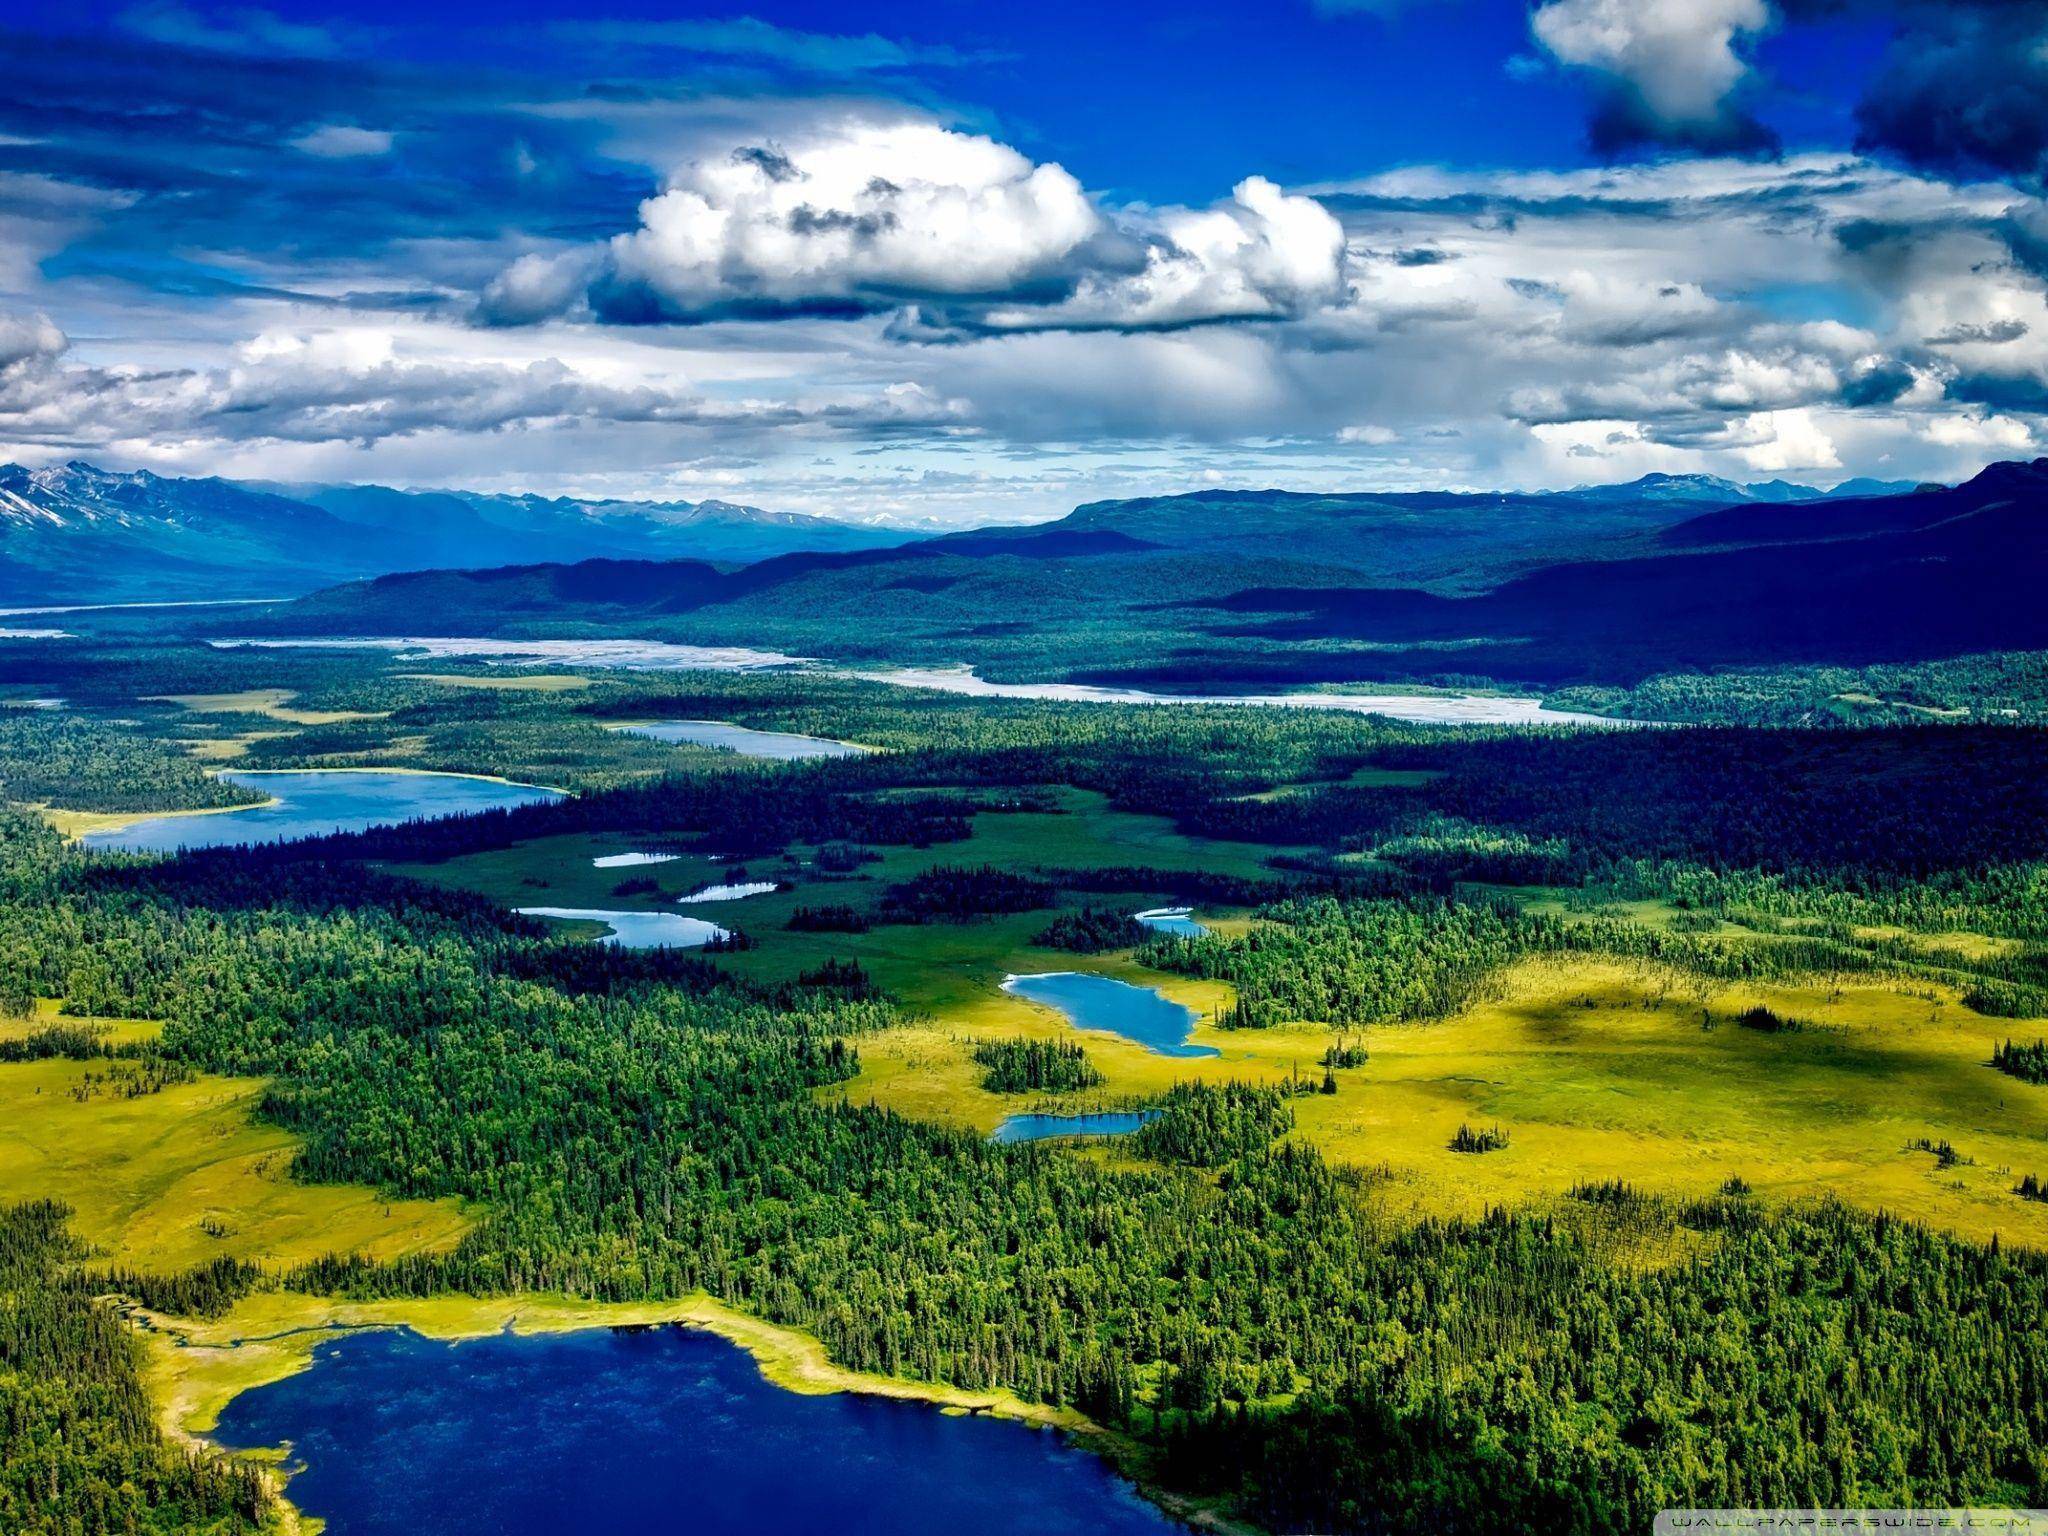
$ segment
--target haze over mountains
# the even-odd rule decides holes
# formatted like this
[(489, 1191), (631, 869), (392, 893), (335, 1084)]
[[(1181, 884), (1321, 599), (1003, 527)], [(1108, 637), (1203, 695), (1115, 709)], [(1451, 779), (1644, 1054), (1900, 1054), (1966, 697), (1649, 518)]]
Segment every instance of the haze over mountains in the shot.
[(658, 503), (601, 501), (436, 491), (410, 492), (375, 486), (270, 486), (108, 471), (77, 461), (38, 469), (0, 465), (0, 601), (23, 603), (292, 595), (358, 576), (428, 568), (614, 556), (744, 563), (795, 550), (850, 550), (886, 547), (916, 536), (904, 530), (860, 526), (717, 501)]
[[(79, 602), (295, 595), (357, 577), (434, 569), (472, 569), (587, 560), (693, 560), (739, 566), (799, 553), (841, 554), (894, 548), (926, 538), (923, 530), (857, 524), (718, 501), (647, 502), (394, 489), (375, 485), (267, 485), (110, 471), (76, 461), (38, 469), (0, 464), (0, 603)], [(1513, 548), (1531, 565), (1583, 541), (1669, 520), (1700, 504), (1777, 503), (1818, 498), (1824, 493), (1780, 481), (1746, 486), (1706, 476), (1651, 475), (1630, 484), (1548, 493), (1299, 494), (1271, 491), (1212, 492), (1089, 504), (1047, 528), (1079, 536), (1100, 532), (1197, 553), (1264, 559), (1281, 547), (1297, 558), (1370, 571), (1381, 581), (1451, 582), (1476, 591), (1493, 569), (1490, 553)], [(1903, 488), (1855, 481), (1826, 495)], [(981, 533), (939, 540), (956, 553)], [(1039, 530), (1007, 529), (1001, 535), (1026, 538)]]
[(2048, 572), (2048, 461), (1994, 465), (1960, 487), (1791, 500), (1711, 481), (1654, 480), (1642, 494), (1318, 496), (1233, 492), (1096, 504), (1040, 528), (977, 530), (887, 550), (788, 555), (729, 571), (701, 562), (600, 561), (405, 575), (346, 585), (234, 623), (243, 632), (539, 635), (589, 632), (773, 647), (802, 654), (962, 661), (1009, 671), (1203, 691), (1223, 681), (1277, 685), (1379, 679), (1487, 678), (1528, 684), (1629, 683), (1658, 671), (1791, 661), (1904, 661), (2048, 644), (2048, 609), (2037, 598)]

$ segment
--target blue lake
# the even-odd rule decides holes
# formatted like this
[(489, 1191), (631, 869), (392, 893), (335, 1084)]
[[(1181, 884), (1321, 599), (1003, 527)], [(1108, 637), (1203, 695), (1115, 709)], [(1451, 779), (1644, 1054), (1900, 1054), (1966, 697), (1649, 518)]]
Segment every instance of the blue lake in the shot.
[(1105, 1137), (1129, 1134), (1138, 1130), (1156, 1111), (1123, 1111), (1068, 1115), (1048, 1114), (1020, 1114), (1008, 1116), (991, 1134), (988, 1140), (1000, 1144), (1013, 1144), (1048, 1139), (1080, 1137)]
[(375, 771), (227, 772), (221, 777), (271, 796), (271, 804), (197, 815), (151, 817), (82, 837), (86, 847), (137, 852), (172, 852), (182, 848), (269, 843), (421, 819), (461, 814), (561, 798), (561, 791), (460, 775)]
[(797, 734), (755, 730), (726, 722), (686, 720), (620, 727), (623, 732), (671, 744), (688, 744), (727, 750), (744, 757), (781, 761), (858, 756), (866, 752), (864, 748), (845, 742)]
[(711, 922), (675, 913), (547, 907), (525, 907), (514, 909), (523, 916), (602, 923), (610, 930), (598, 942), (634, 949), (663, 947), (696, 948), (726, 936), (726, 930)]
[(230, 1400), (213, 1438), (242, 1449), (290, 1443), (303, 1469), (289, 1480), (289, 1497), (333, 1536), (551, 1536), (574, 1532), (638, 1532), (648, 1536), (1037, 1536), (1074, 1531), (1097, 1536), (1160, 1536), (1183, 1529), (1147, 1504), (1100, 1461), (1049, 1432), (991, 1418), (949, 1417), (924, 1404), (850, 1395), (802, 1396), (767, 1384), (744, 1352), (705, 1332), (667, 1327), (435, 1342), (405, 1330), (352, 1334), (318, 1346), (310, 1370)]
[(1192, 918), (1192, 907), (1168, 907), (1134, 913), (1136, 921), (1161, 934), (1180, 937), (1203, 937), (1211, 930)]
[(1007, 976), (1002, 990), (1060, 1011), (1076, 1028), (1112, 1032), (1161, 1055), (1186, 1058), (1218, 1056), (1216, 1049), (1187, 1043), (1196, 1017), (1191, 1010), (1162, 996), (1157, 991), (1090, 973), (1062, 972)]
[(721, 903), (744, 899), (752, 896), (774, 893), (782, 888), (777, 881), (751, 881), (749, 882), (714, 884), (677, 898), (678, 905)]

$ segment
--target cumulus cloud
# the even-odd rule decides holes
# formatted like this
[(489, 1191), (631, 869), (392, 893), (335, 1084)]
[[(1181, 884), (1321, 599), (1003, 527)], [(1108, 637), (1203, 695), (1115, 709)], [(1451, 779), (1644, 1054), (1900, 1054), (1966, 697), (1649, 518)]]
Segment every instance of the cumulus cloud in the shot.
[(1101, 216), (1079, 183), (1058, 165), (1036, 165), (1006, 145), (924, 123), (853, 123), (786, 150), (753, 145), (689, 164), (641, 208), (641, 227), (610, 245), (615, 292), (603, 302), (623, 312), (642, 302), (673, 318), (743, 311), (884, 307), (914, 296), (997, 296), (1064, 284), (1075, 253), (1105, 230)]
[(1765, 86), (1746, 51), (1753, 40), (1775, 26), (1852, 21), (1889, 28), (1891, 40), (1874, 75), (1862, 84), (1855, 108), (1859, 146), (1948, 173), (2041, 176), (2048, 167), (2048, 0), (1544, 0), (1531, 16), (1537, 42), (1557, 62), (1592, 76), (1600, 85), (1590, 131), (1597, 147), (1610, 151), (1648, 142), (1714, 150), (1767, 150), (1776, 139), (1745, 107)]
[(42, 315), (24, 316), (0, 314), (0, 373), (57, 356), (66, 349), (67, 339), (59, 328)]
[(1741, 47), (1773, 20), (1766, 0), (1549, 0), (1533, 12), (1530, 25), (1539, 44), (1560, 63), (1592, 73), (1601, 82), (1602, 98), (1592, 126), (1595, 142), (1608, 149), (1646, 140), (1717, 150), (1759, 147), (1771, 142), (1769, 133), (1736, 106), (1734, 98), (1750, 71)]
[(1071, 297), (1049, 305), (997, 307), (979, 321), (990, 330), (1053, 328), (1151, 329), (1238, 319), (1277, 319), (1336, 302), (1343, 296), (1345, 240), (1341, 223), (1314, 199), (1290, 195), (1265, 178), (1253, 177), (1237, 184), (1230, 199), (1208, 210), (1163, 209), (1144, 224), (1126, 223), (1125, 234), (1144, 248), (1143, 264), (1135, 270), (1099, 269), (1082, 274)]
[(736, 316), (854, 315), (902, 310), (902, 336), (1061, 328), (1155, 328), (1289, 316), (1342, 297), (1345, 242), (1340, 224), (1314, 199), (1289, 194), (1264, 177), (1250, 177), (1212, 208), (1106, 208), (1058, 164), (1035, 163), (1007, 145), (926, 122), (852, 120), (779, 145), (749, 144), (690, 162), (640, 209), (640, 228), (613, 238), (602, 251), (524, 256), (487, 288), (479, 313), (492, 323), (530, 323), (586, 299), (598, 318), (620, 322), (695, 321)]
[(429, 433), (489, 434), (540, 426), (646, 426), (713, 431), (787, 430), (868, 435), (939, 428), (958, 417), (958, 407), (913, 383), (813, 398), (708, 396), (672, 379), (604, 377), (555, 359), (464, 358), (400, 349), (388, 329), (264, 333), (244, 344), (221, 366), (202, 369), (144, 370), (67, 364), (65, 338), (44, 320), (0, 316), (0, 433), (17, 441), (80, 447), (139, 439), (191, 443), (371, 444)]

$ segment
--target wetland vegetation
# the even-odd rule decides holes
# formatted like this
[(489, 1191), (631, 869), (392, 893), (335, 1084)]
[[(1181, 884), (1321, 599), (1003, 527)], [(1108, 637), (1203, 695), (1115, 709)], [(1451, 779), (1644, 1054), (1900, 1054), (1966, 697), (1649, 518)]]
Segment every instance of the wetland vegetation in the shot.
[[(0, 816), (0, 1112), (11, 1296), (68, 1318), (82, 1355), (0, 1355), (0, 1400), (38, 1456), (7, 1460), (0, 1503), (23, 1528), (251, 1529), (280, 1519), (269, 1472), (198, 1441), (237, 1389), (311, 1358), (201, 1344), (354, 1318), (427, 1323), (448, 1308), (561, 1309), (583, 1321), (701, 1316), (871, 1385), (1063, 1424), (1174, 1506), (1273, 1530), (1613, 1530), (1669, 1504), (2035, 1502), (2048, 1498), (2048, 1205), (2026, 1191), (2048, 1165), (2048, 1094), (2029, 1073), (2048, 983), (2048, 750), (2026, 725), (1456, 732), (1328, 711), (1119, 706), (948, 696), (789, 673), (534, 673), (513, 687), (460, 657), (431, 679), (390, 655), (55, 641), (10, 664), (71, 708), (8, 715), (24, 766), (90, 748), (107, 764)], [(72, 816), (198, 810), (217, 766), (460, 769), (573, 787), (573, 796), (259, 846), (140, 858), (65, 841)], [(706, 887), (768, 887), (744, 898), (744, 946), (634, 948), (518, 909), (669, 919)], [(884, 753), (766, 764), (624, 736), (611, 721), (685, 716), (878, 745)], [(118, 1427), (90, 1443), (63, 1436), (69, 1379)], [(105, 1291), (145, 1306), (159, 1331), (131, 1341)], [(1205, 933), (1136, 922), (1194, 901)]]

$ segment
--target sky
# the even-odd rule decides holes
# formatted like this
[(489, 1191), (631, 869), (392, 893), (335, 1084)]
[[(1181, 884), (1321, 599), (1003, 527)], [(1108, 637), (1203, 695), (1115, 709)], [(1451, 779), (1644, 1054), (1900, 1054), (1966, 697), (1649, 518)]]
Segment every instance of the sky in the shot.
[(1055, 517), (1088, 500), (1226, 485), (1314, 490), (1576, 486), (1660, 471), (1802, 481), (1959, 479), (1990, 461), (2048, 452), (2048, 0), (1263, 0), (1256, 4), (755, 4), (231, 5), (12, 0), (0, 40), (0, 458), (284, 482), (339, 481), (690, 501), (711, 497), (865, 521), (951, 526)]

